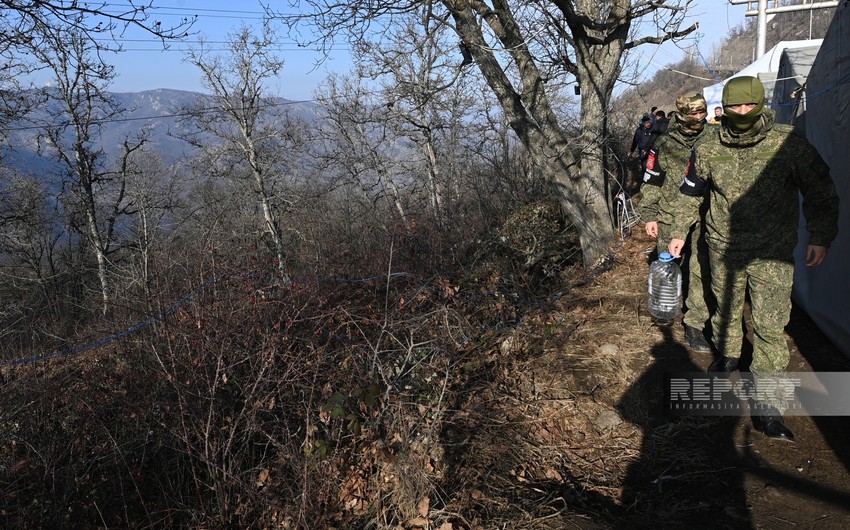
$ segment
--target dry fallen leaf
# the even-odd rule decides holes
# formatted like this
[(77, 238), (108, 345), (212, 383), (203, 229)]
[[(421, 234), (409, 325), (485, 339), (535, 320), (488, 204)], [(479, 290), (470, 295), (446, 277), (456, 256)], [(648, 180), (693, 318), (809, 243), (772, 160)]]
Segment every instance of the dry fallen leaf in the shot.
[(550, 480), (553, 480), (559, 482), (563, 482), (563, 478), (561, 474), (557, 471), (551, 468), (547, 468), (545, 471), (545, 477)]
[(421, 527), (426, 528), (429, 524), (429, 519), (422, 517), (417, 517), (407, 521), (407, 525), (410, 526)]
[(429, 511), (430, 501), (429, 497), (425, 496), (420, 501), (417, 506), (418, 512), (421, 517), (427, 517)]

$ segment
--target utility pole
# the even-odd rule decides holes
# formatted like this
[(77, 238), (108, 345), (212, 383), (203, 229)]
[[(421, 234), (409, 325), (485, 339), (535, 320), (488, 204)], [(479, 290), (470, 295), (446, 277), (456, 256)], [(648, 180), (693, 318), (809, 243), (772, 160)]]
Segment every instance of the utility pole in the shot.
[[(822, 0), (802, 0), (801, 3), (793, 5), (781, 5), (780, 0), (728, 0), (730, 4), (736, 5), (745, 4), (748, 6), (744, 16), (757, 16), (757, 58), (762, 56), (766, 51), (766, 40), (768, 15), (773, 15), (779, 13), (801, 11), (810, 11), (816, 9), (839, 7), (839, 0), (830, 1)], [(772, 7), (767, 4), (772, 4)]]

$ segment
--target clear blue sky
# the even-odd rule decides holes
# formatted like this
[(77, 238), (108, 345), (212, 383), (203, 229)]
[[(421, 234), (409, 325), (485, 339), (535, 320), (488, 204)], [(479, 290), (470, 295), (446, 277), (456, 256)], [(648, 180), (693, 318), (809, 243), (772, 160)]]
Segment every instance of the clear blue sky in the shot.
[[(111, 89), (117, 92), (133, 92), (158, 88), (170, 88), (203, 92), (199, 74), (195, 68), (182, 62), (185, 50), (190, 46), (197, 45), (197, 36), (189, 37), (186, 42), (173, 43), (166, 52), (158, 41), (138, 30), (130, 30), (121, 38), (126, 52), (107, 58), (115, 65), (118, 76)], [(213, 48), (242, 24), (259, 26), (263, 14), (259, 2), (250, 0), (156, 0), (152, 18), (166, 25), (183, 17), (198, 15), (193, 30), (203, 35)], [(745, 5), (729, 5), (725, 0), (698, 0), (688, 17), (700, 21), (699, 34), (676, 46), (671, 44), (641, 47), (640, 52), (645, 60), (647, 76), (651, 76), (656, 70), (681, 58), (684, 48), (698, 40), (700, 52), (708, 58), (712, 47), (725, 37), (729, 29), (744, 23)], [(331, 55), (331, 59), (318, 67), (314, 66), (318, 55), (310, 49), (299, 48), (283, 36), (277, 52), (286, 62), (277, 85), (268, 87), (282, 97), (294, 100), (311, 100), (313, 90), (326, 76), (329, 71), (344, 72), (348, 70), (347, 54), (344, 45)]]
[[(170, 43), (166, 51), (156, 38), (137, 28), (130, 28), (118, 40), (124, 47), (123, 53), (106, 55), (106, 60), (116, 67), (117, 76), (111, 88), (114, 92), (134, 92), (159, 88), (166, 88), (204, 92), (198, 68), (183, 62), (186, 50), (199, 47), (198, 39), (203, 37), (209, 50), (225, 52), (228, 35), (234, 33), (243, 25), (261, 27), (264, 13), (257, 0), (154, 0), (154, 9), (150, 10), (151, 20), (161, 21), (164, 26), (178, 23), (182, 17), (198, 17), (190, 32), (195, 33), (183, 41)], [(320, 55), (311, 49), (299, 47), (286, 36), (282, 27), (278, 27), (279, 45), (272, 51), (286, 61), (276, 84), (268, 86), (270, 92), (291, 100), (307, 100), (312, 98), (312, 91), (331, 71), (344, 72), (350, 68), (346, 44), (339, 44), (324, 63), (317, 66), (316, 62)]]

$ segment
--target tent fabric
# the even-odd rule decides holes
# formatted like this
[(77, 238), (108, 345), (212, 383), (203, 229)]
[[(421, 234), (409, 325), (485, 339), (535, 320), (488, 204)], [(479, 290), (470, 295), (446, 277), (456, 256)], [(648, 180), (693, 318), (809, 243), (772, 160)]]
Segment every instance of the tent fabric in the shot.
[(770, 107), (772, 103), (774, 95), (774, 88), (777, 78), (777, 72), (759, 72), (756, 77), (763, 83), (765, 91), (765, 98), (766, 106)]
[(848, 278), (848, 265), (850, 261), (850, 148), (850, 46), (850, 3), (844, 2), (838, 7), (806, 81), (805, 134), (830, 167), (839, 197), (839, 233), (829, 250), (826, 261), (818, 268), (805, 268), (804, 259), (806, 233), (801, 223), (801, 240), (795, 252), (796, 263), (794, 280), (793, 297), (824, 333), (845, 355), (850, 356), (850, 282)]
[(770, 76), (761, 76), (758, 74), (777, 73), (783, 54), (787, 49), (804, 48), (822, 45), (823, 39), (809, 39), (794, 41), (781, 41), (754, 62), (725, 80), (703, 89), (703, 94), (706, 99), (708, 109), (712, 109), (717, 106), (721, 106), (721, 101), (723, 88), (728, 80), (735, 77), (746, 76), (759, 77), (765, 84), (766, 92), (772, 92), (773, 86), (767, 82)]
[(787, 48), (782, 54), (774, 82), (772, 99), (768, 100), (776, 113), (777, 122), (795, 125), (801, 133), (805, 131), (805, 120), (801, 119), (805, 112), (806, 100), (802, 96), (801, 88), (805, 83), (822, 45), (796, 48)]

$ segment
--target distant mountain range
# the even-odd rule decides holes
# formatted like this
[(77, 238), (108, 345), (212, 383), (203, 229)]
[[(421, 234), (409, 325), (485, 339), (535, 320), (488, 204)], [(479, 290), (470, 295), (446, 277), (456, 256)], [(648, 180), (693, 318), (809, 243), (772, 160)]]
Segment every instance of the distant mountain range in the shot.
[[(113, 97), (126, 112), (118, 119), (112, 120), (102, 125), (100, 145), (110, 158), (117, 155), (125, 138), (134, 138), (144, 127), (150, 132), (147, 147), (159, 154), (165, 164), (170, 165), (186, 157), (191, 147), (176, 137), (186, 126), (178, 121), (177, 113), (199, 98), (209, 97), (201, 93), (168, 89), (159, 89), (134, 93), (111, 93)], [(37, 137), (40, 130), (31, 123), (48, 123), (51, 118), (50, 110), (45, 109), (34, 112), (26, 123), (14, 123), (9, 126), (10, 132), (8, 145), (0, 146), (0, 163), (8, 169), (24, 173), (35, 173), (49, 171), (55, 166), (56, 160), (48, 153), (40, 156), (37, 151)], [(320, 120), (324, 111), (320, 105), (310, 102), (293, 102), (279, 98), (277, 108), (285, 109), (295, 116), (309, 122)]]

